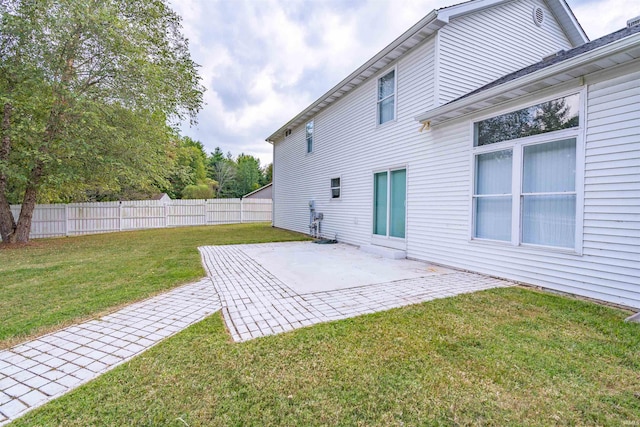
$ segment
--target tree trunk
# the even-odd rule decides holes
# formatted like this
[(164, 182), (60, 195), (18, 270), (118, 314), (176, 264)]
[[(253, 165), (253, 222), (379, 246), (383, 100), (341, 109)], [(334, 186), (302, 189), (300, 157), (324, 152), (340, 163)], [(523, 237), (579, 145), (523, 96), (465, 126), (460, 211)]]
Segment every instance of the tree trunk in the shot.
[[(6, 194), (8, 183), (8, 179), (7, 174), (0, 169), (0, 236), (2, 241), (7, 242), (11, 240), (16, 228), (16, 224), (12, 214)], [(0, 145), (0, 162), (8, 166), (11, 147), (11, 138), (9, 133), (11, 124), (12, 106), (10, 103), (4, 103), (3, 116), (1, 128), (2, 139)]]
[[(15, 233), (10, 238), (10, 243), (17, 243), (15, 242), (25, 243), (29, 241), (29, 238), (33, 215), (36, 203), (37, 194), (36, 185), (30, 183), (26, 189)], [(41, 163), (34, 168), (34, 173), (38, 168), (41, 174), (42, 167)]]
[[(72, 79), (74, 72), (75, 53), (81, 32), (77, 29), (70, 49), (71, 53), (65, 60), (65, 66), (61, 78), (62, 87), (54, 91), (55, 97), (43, 136), (43, 142), (38, 151), (40, 156), (47, 154), (49, 149), (58, 135), (64, 116), (65, 111), (68, 106), (68, 100), (64, 92), (65, 88)], [(9, 243), (28, 243), (33, 215), (37, 199), (37, 192), (44, 173), (45, 164), (42, 158), (37, 158), (29, 176), (18, 220), (16, 225), (11, 216), (13, 233), (8, 233), (7, 238)], [(0, 199), (0, 227), (5, 228), (1, 225), (5, 219)], [(6, 104), (5, 106), (5, 120), (6, 118)], [(10, 117), (11, 109), (8, 110)], [(8, 136), (8, 132), (3, 134)]]

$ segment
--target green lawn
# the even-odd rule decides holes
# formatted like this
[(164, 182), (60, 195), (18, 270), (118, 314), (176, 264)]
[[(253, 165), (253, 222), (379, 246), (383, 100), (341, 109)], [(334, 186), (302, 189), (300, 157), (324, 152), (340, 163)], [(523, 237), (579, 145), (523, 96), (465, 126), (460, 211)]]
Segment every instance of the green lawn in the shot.
[(11, 249), (0, 247), (0, 348), (104, 312), (127, 303), (142, 299), (174, 287), (205, 276), (197, 246), (297, 240), (305, 239), (302, 235), (274, 228), (264, 224), (243, 224), (202, 227), (191, 227), (105, 234), (67, 238), (34, 240), (29, 246)]
[(506, 288), (432, 301), (423, 304), (302, 329), (238, 344), (231, 342), (217, 313), (94, 381), (16, 421), (12, 426), (155, 425), (182, 426), (357, 425), (518, 425), (537, 426), (560, 425), (638, 425), (640, 421), (640, 326), (622, 322), (629, 313), (595, 304), (519, 288)]

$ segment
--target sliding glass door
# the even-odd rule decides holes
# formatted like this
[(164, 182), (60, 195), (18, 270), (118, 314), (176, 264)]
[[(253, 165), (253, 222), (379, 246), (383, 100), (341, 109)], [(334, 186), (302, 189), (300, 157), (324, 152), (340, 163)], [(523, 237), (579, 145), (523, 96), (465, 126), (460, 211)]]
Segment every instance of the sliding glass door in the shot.
[(380, 236), (403, 238), (405, 237), (406, 220), (406, 169), (397, 169), (374, 174), (374, 203), (373, 234)]

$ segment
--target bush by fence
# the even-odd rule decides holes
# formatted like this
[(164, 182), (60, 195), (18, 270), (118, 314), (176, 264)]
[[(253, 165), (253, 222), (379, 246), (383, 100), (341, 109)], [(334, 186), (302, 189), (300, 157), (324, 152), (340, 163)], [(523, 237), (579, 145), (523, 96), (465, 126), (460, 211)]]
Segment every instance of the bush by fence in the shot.
[[(30, 235), (31, 238), (37, 238), (91, 234), (130, 230), (171, 227), (255, 222), (272, 222), (272, 201), (268, 199), (223, 199), (195, 200), (172, 200), (168, 201), (158, 200), (37, 205), (34, 212)], [(20, 210), (20, 205), (10, 206), (14, 216), (17, 220)]]

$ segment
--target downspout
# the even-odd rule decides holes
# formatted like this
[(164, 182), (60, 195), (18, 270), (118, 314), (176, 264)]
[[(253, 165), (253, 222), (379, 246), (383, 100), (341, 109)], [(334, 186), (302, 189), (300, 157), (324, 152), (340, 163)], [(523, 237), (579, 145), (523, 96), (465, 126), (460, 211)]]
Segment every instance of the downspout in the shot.
[(266, 138), (266, 142), (272, 144), (272, 182), (271, 180), (272, 186), (272, 198), (271, 196), (272, 204), (272, 227), (275, 227), (275, 196), (276, 190), (275, 192), (276, 187), (275, 182), (275, 172), (276, 168), (275, 163), (276, 152), (275, 148), (275, 142), (274, 142)]

